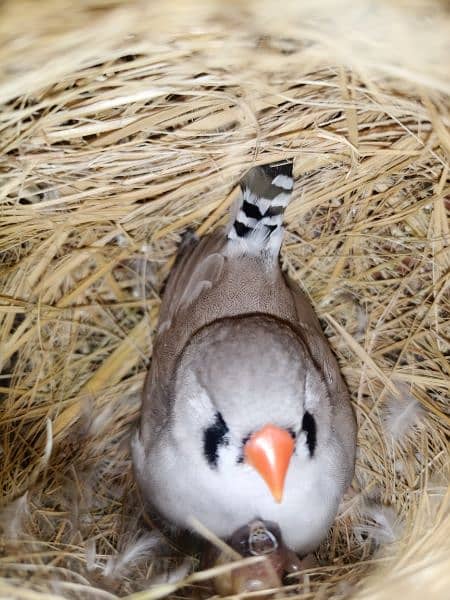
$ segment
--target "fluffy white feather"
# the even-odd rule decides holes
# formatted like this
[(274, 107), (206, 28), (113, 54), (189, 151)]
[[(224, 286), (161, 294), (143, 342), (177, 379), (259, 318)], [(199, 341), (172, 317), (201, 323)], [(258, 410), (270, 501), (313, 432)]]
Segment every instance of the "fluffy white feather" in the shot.
[(91, 421), (88, 428), (88, 434), (93, 436), (98, 435), (107, 427), (109, 426), (114, 407), (112, 404), (108, 404), (94, 416)]
[(91, 538), (86, 541), (85, 547), (86, 549), (86, 568), (88, 572), (92, 572), (96, 570), (100, 566), (97, 561), (96, 543), (94, 538)]
[(361, 507), (360, 512), (361, 523), (355, 527), (355, 532), (361, 543), (365, 542), (369, 538), (378, 546), (394, 542), (401, 536), (403, 529), (403, 525), (398, 516), (395, 510), (392, 506), (388, 506), (373, 502), (368, 502)]
[(193, 563), (192, 558), (186, 557), (181, 564), (174, 568), (170, 569), (151, 578), (150, 585), (159, 585), (167, 583), (177, 583), (182, 580), (186, 578), (189, 573), (193, 568)]
[(103, 570), (104, 577), (109, 577), (113, 576), (116, 578), (125, 574), (130, 569), (142, 560), (148, 559), (155, 555), (160, 545), (163, 541), (158, 531), (144, 534), (136, 539), (134, 537), (117, 555), (108, 558)]
[(412, 394), (410, 387), (404, 384), (400, 384), (398, 388), (401, 394), (398, 398), (392, 396), (388, 398), (383, 407), (382, 412), (383, 423), (388, 437), (396, 442), (401, 442), (415, 427), (419, 426), (424, 415), (424, 410), (421, 405)]
[(26, 493), (8, 505), (0, 511), (0, 529), (2, 530), (4, 538), (8, 541), (14, 541), (22, 537), (24, 533), (24, 529), (26, 521), (29, 516), (28, 495), (28, 491)]

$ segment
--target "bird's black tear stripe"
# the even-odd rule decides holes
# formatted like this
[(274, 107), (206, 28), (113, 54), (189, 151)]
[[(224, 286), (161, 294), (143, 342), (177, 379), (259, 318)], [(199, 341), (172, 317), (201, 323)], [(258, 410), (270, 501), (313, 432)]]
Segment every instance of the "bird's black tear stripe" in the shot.
[(229, 431), (229, 430), (221, 414), (217, 411), (213, 424), (204, 430), (203, 439), (203, 446), (204, 454), (211, 467), (217, 467), (218, 457), (218, 450), (220, 445), (227, 445), (228, 441), (226, 435)]
[(306, 410), (303, 417), (302, 425), (302, 429), (306, 432), (307, 436), (307, 443), (308, 447), (311, 457), (313, 456), (316, 445), (316, 439), (317, 435), (316, 424), (314, 417)]

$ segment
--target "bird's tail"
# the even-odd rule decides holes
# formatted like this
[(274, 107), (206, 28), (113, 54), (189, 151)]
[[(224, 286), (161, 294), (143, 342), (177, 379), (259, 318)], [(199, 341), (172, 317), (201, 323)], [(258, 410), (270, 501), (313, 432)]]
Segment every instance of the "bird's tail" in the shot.
[(270, 255), (278, 255), (283, 236), (283, 217), (285, 209), (291, 198), (293, 183), (292, 171), (294, 163), (290, 160), (274, 164), (254, 167), (245, 175), (241, 182), (242, 193), (236, 208), (235, 216), (230, 225), (228, 236), (231, 246), (239, 252), (247, 254), (259, 254), (263, 252)]

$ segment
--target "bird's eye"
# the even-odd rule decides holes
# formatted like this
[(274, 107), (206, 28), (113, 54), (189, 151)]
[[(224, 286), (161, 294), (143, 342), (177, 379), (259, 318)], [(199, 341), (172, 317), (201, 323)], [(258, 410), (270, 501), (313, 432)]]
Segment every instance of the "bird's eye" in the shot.
[(210, 466), (214, 468), (217, 467), (219, 445), (228, 445), (228, 440), (226, 436), (229, 430), (221, 414), (217, 412), (213, 423), (208, 428), (204, 430), (203, 437), (203, 448), (204, 454)]
[(291, 436), (294, 441), (296, 440), (297, 436), (297, 434), (295, 430), (291, 428), (286, 429)]
[(241, 446), (242, 449), (240, 455), (238, 456), (237, 463), (240, 464), (244, 463), (244, 448), (251, 436), (251, 434), (248, 434), (242, 439)]
[(307, 411), (305, 411), (302, 422), (302, 429), (306, 432), (308, 449), (311, 457), (313, 456), (316, 446), (317, 430), (316, 426), (316, 422), (313, 416)]

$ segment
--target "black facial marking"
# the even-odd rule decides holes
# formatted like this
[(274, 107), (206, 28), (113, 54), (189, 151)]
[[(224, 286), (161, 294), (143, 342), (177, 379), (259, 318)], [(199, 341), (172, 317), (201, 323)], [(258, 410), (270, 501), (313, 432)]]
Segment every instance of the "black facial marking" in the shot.
[(262, 214), (257, 206), (248, 202), (249, 201), (244, 201), (242, 205), (242, 210), (247, 217), (251, 218), (258, 219), (258, 220), (263, 218), (263, 214)]
[(316, 427), (316, 423), (314, 417), (306, 410), (303, 417), (302, 425), (302, 429), (306, 432), (307, 436), (307, 443), (311, 458), (313, 456), (316, 445), (316, 433), (317, 435)]
[(245, 237), (248, 233), (252, 231), (252, 228), (247, 226), (239, 221), (236, 220), (234, 223), (234, 228), (238, 236), (243, 237)]
[(210, 466), (216, 469), (218, 458), (218, 450), (220, 445), (227, 445), (228, 441), (226, 437), (225, 437), (229, 430), (221, 414), (216, 412), (214, 423), (204, 430), (203, 439), (203, 446), (204, 454)]

